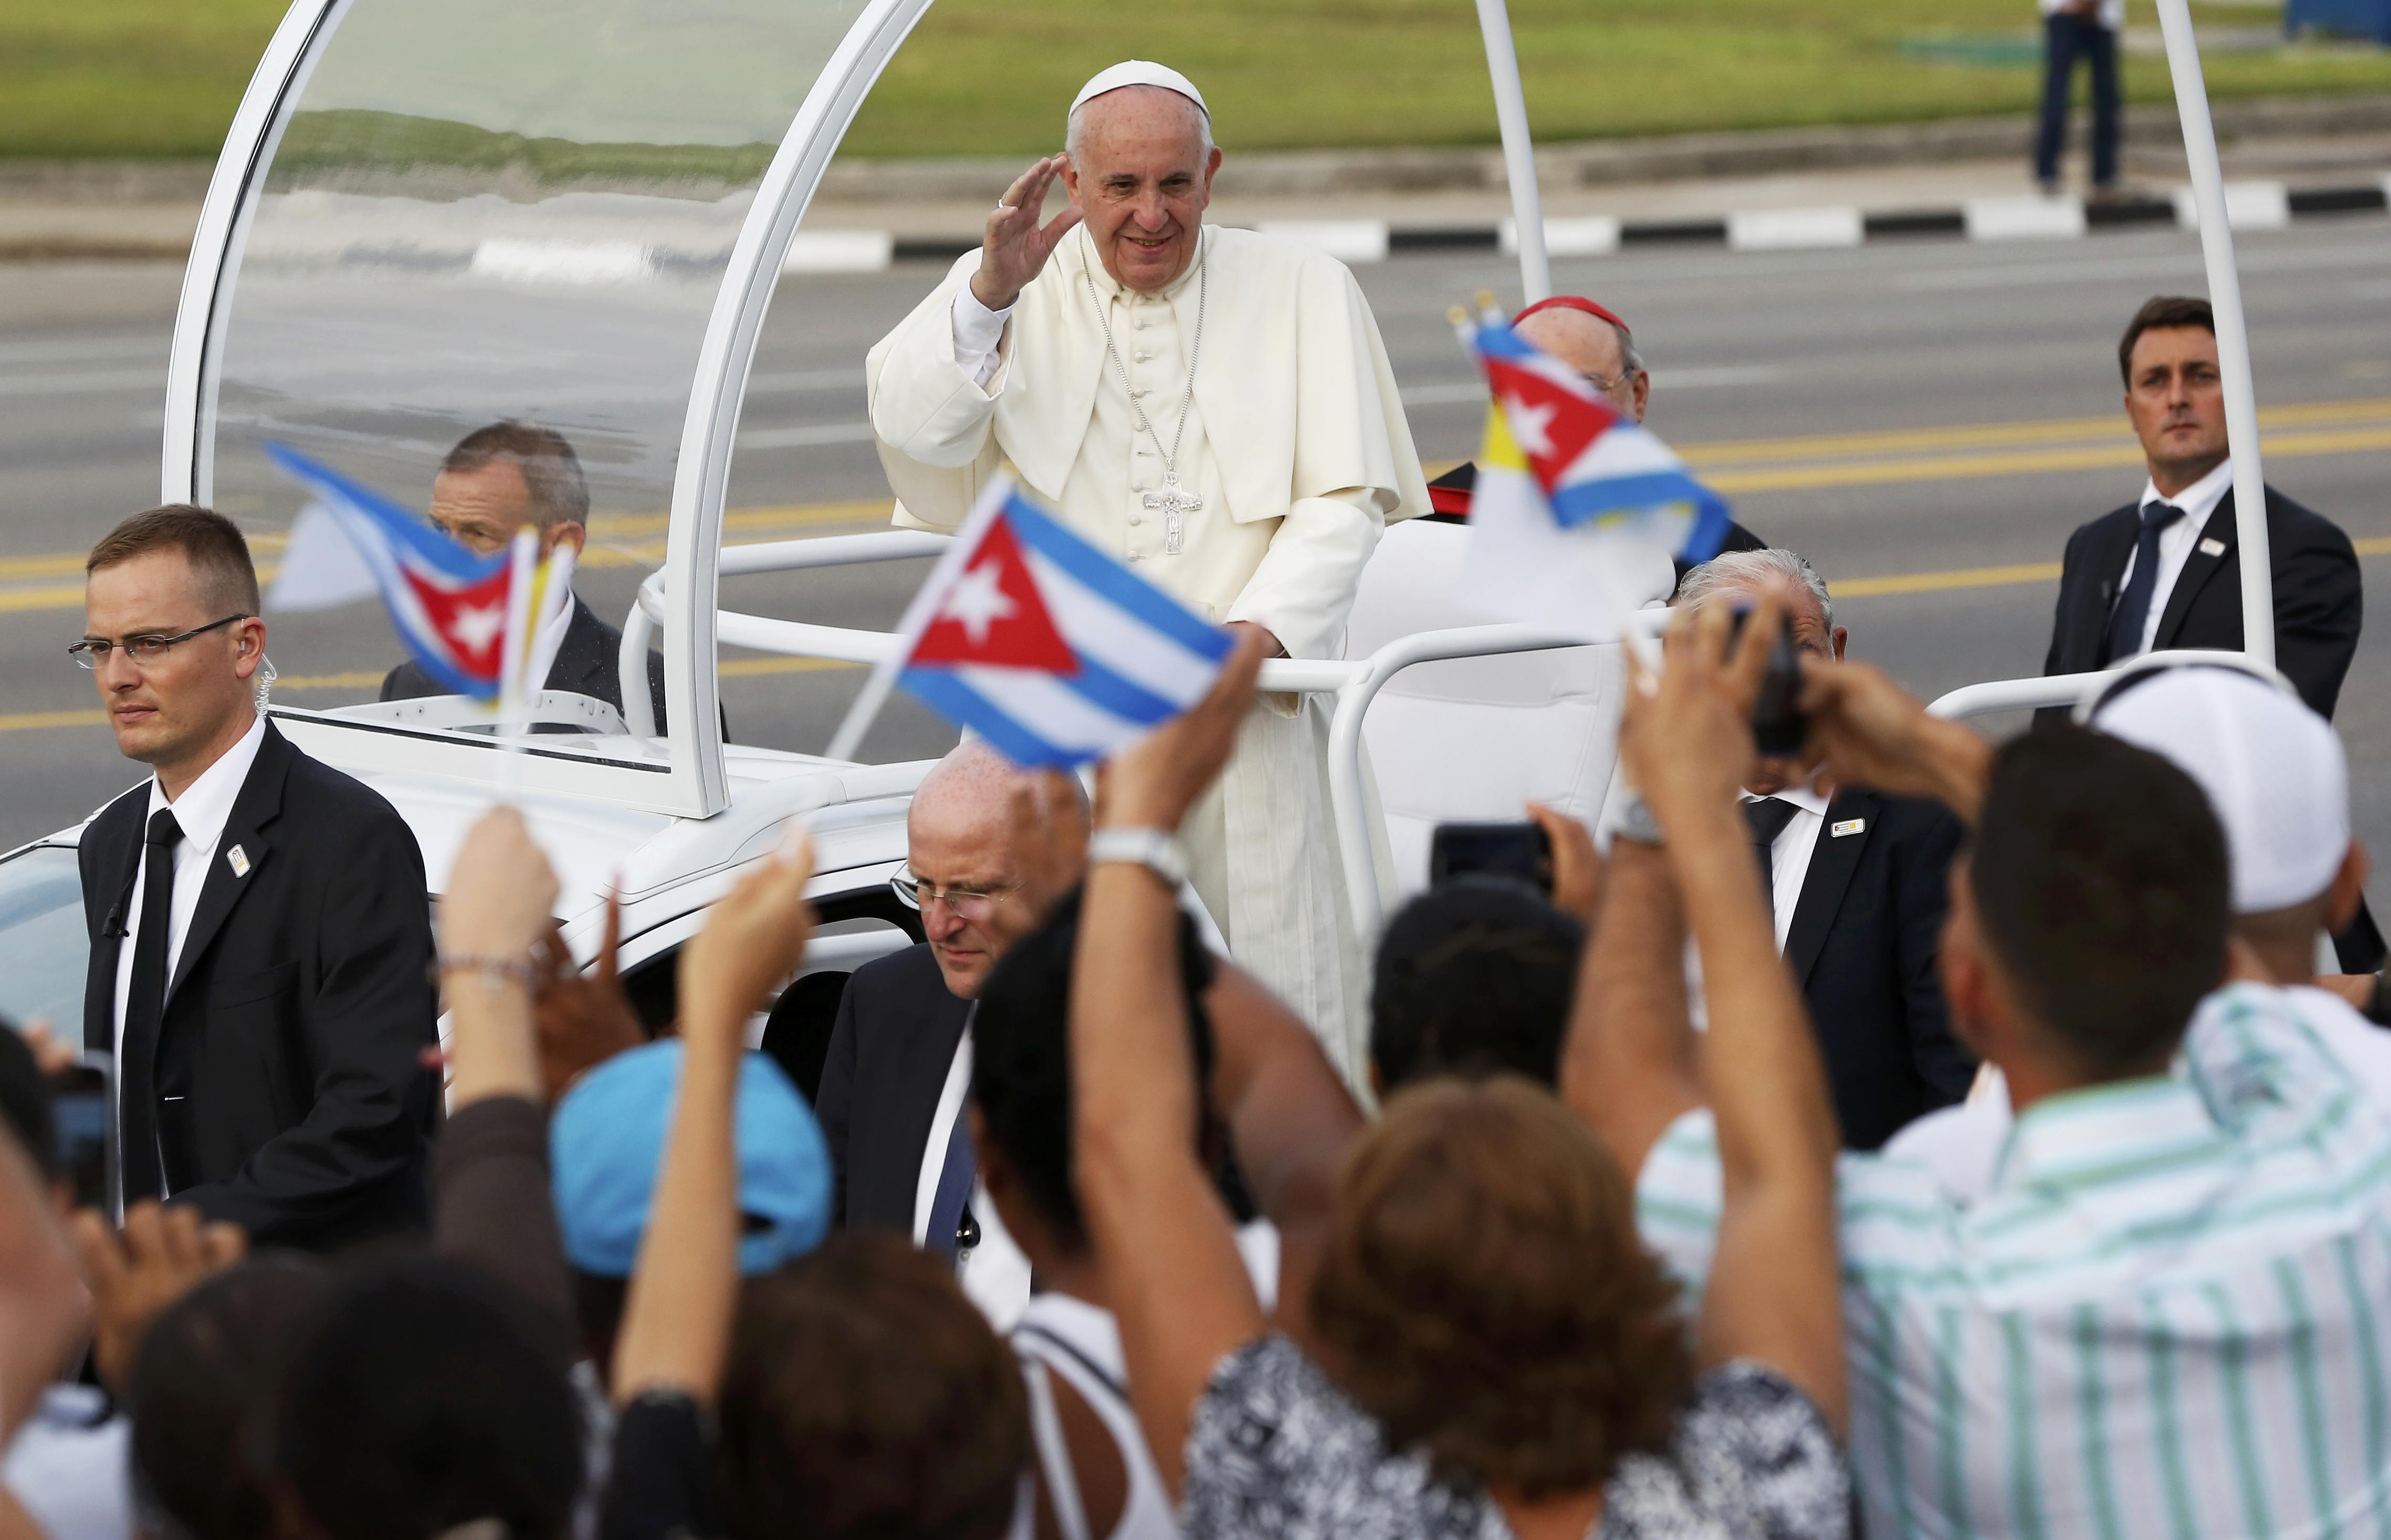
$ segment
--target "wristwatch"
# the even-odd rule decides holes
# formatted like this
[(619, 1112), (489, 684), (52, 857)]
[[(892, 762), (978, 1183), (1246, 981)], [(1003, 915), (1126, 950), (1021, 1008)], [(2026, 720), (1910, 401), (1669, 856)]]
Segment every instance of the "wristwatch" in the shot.
[(1614, 837), (1651, 846), (1661, 846), (1666, 843), (1663, 832), (1641, 794), (1631, 790), (1626, 793), (1620, 805), (1613, 826)]
[(1101, 863), (1126, 863), (1146, 866), (1173, 891), (1185, 884), (1189, 872), (1184, 851), (1170, 831), (1151, 827), (1107, 827), (1093, 831), (1087, 848), (1087, 859), (1091, 866)]

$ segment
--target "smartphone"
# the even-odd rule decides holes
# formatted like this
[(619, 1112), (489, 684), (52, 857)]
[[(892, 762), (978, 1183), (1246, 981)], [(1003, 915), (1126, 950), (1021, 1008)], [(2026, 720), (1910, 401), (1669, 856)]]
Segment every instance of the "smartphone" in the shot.
[(113, 1121), (115, 1112), (111, 1059), (106, 1055), (85, 1053), (74, 1064), (49, 1078), (58, 1169), (63, 1179), (71, 1184), (76, 1206), (107, 1210), (112, 1196)]
[[(1764, 756), (1779, 757), (1798, 754), (1808, 736), (1808, 722), (1799, 704), (1803, 689), (1801, 653), (1791, 638), (1790, 618), (1781, 620), (1753, 705), (1751, 722), (1757, 751)], [(1729, 645), (1734, 647), (1751, 612), (1750, 605), (1738, 604), (1735, 610)]]
[(1429, 879), (1432, 884), (1472, 873), (1506, 877), (1531, 884), (1548, 895), (1552, 890), (1552, 854), (1549, 837), (1540, 824), (1524, 821), (1441, 823), (1433, 830), (1429, 856)]

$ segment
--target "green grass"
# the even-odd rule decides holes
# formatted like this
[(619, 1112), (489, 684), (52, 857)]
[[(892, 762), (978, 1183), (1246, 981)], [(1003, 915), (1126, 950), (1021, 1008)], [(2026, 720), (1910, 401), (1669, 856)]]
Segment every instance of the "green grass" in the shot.
[[(847, 153), (879, 156), (1040, 152), (1060, 143), (1062, 108), (1087, 74), (1127, 55), (1162, 58), (1186, 71), (1207, 89), (1222, 143), (1235, 148), (1491, 142), (1494, 121), (1469, 0), (1210, 0), (1172, 6), (1151, 0), (940, 0), (891, 65), (847, 139)], [(2028, 36), (2032, 10), (2021, 0), (1511, 0), (1532, 119), (1540, 139), (1586, 138), (1711, 129), (1882, 122), (2027, 109), (2035, 97), (2036, 70), (2012, 49), (1934, 47), (1932, 40)], [(0, 156), (212, 156), (283, 0), (0, 0)], [(2208, 81), (2217, 96), (2391, 90), (2391, 52), (2302, 47), (2209, 56)], [(2126, 69), (2131, 100), (2165, 101), (2169, 86), (2161, 59), (2133, 58)], [(2265, 25), (2266, 8), (2210, 2), (2196, 10), (2204, 25)], [(2152, 24), (2147, 0), (2136, 0), (2133, 24)], [(550, 145), (536, 153), (570, 161), (570, 150)]]

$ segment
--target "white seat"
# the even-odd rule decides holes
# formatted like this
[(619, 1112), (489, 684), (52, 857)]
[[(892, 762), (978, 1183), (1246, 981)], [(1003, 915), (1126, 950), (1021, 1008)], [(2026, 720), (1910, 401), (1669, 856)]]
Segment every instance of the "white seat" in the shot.
[[(1531, 799), (1594, 822), (1611, 783), (1625, 669), (1620, 643), (1418, 664), (1393, 676), (1364, 718), (1364, 735), (1392, 856), (1392, 874), (1381, 873), (1381, 890), (1396, 903), (1427, 885), (1430, 832), (1439, 822), (1520, 820)], [(1390, 526), (1363, 573), (1348, 632), (1348, 657), (1360, 659), (1399, 637), (1424, 631), (1492, 623), (1497, 617), (1466, 604), (1459, 592), (1470, 533), (1464, 526), (1415, 519)]]

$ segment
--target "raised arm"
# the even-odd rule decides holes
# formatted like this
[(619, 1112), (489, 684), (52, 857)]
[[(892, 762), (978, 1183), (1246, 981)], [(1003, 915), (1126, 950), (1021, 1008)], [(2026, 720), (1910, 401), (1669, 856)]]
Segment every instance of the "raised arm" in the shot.
[[(1077, 1185), (1120, 1330), (1133, 1404), (1163, 1479), (1176, 1495), (1183, 1476), (1182, 1453), (1196, 1405), (1218, 1360), (1264, 1330), (1263, 1314), (1237, 1251), (1230, 1221), (1195, 1152), (1197, 1104), (1183, 1006), (1176, 991), (1177, 896), (1174, 887), (1143, 866), (1101, 860), (1090, 867), (1074, 971), (1069, 1025)], [(1252, 698), (1263, 644), (1248, 634), (1206, 701), (1119, 756), (1108, 768), (1096, 815), (1099, 828), (1176, 829), (1192, 802), (1221, 772)]]
[(1613, 842), (1602, 909), (1581, 961), (1575, 1000), (1559, 1068), (1563, 1098), (1591, 1126), (1632, 1182), (1653, 1145), (1675, 1119), (1701, 1103), (1698, 1059), (1688, 1016), (1684, 964), (1685, 927), (1674, 879), (1664, 850), (1621, 834)]
[(618, 1406), (652, 1392), (678, 1392), (710, 1406), (719, 1389), (739, 1288), (737, 1251), (740, 1221), (733, 1115), (746, 1023), (772, 985), (796, 967), (813, 925), (803, 893), (814, 866), (810, 843), (801, 828), (793, 827), (788, 842), (756, 866), (714, 909), (704, 929), (682, 954), (679, 969), (684, 1062), (648, 1226), (628, 1290), (614, 1365), (613, 1390)]
[(1755, 762), (1748, 712), (1780, 619), (1773, 601), (1760, 606), (1730, 657), (1728, 611), (1714, 605), (1678, 618), (1667, 637), (1665, 669), (1654, 683), (1638, 675), (1629, 692), (1621, 749), (1659, 827), (1700, 959), (1710, 1023), (1703, 1056), (1721, 1163), (1723, 1201), (1716, 1252), (1704, 1299), (1697, 1348), (1706, 1366), (1745, 1357), (1767, 1363), (1806, 1391), (1839, 1431), (1844, 1423), (1845, 1394), (1833, 1168), (1840, 1139), (1816, 1042), (1799, 992), (1780, 959), (1736, 793)]
[(1306, 1307), (1334, 1210), (1334, 1184), (1347, 1149), (1365, 1125), (1362, 1111), (1302, 1020), (1253, 977), (1233, 964), (1223, 964), (1206, 1000), (1214, 1039), (1213, 1103), (1228, 1124), (1240, 1168), (1260, 1212), (1280, 1231), (1280, 1264), (1273, 1322), (1302, 1342), (1310, 1339)]
[(1943, 803), (1967, 827), (1974, 828), (1990, 773), (1992, 748), (1982, 737), (1959, 723), (1936, 719), (1879, 668), (1866, 662), (1805, 662), (1802, 707), (1810, 721), (1812, 747), (1824, 754), (1822, 776), (1836, 785), (1867, 788), (1893, 794), (1932, 798)]
[[(548, 1155), (543, 1048), (534, 1020), (534, 943), (555, 930), (550, 916), (559, 886), (552, 869), (515, 809), (500, 806), (485, 815), (467, 837), (444, 893), (440, 922), (444, 958), (486, 958), (485, 966), (446, 972), (450, 1011), (450, 1118), (433, 1153), (434, 1249), (475, 1264), (510, 1283), (538, 1311), (560, 1364), (570, 1364), (577, 1339), (574, 1293), (555, 1211)], [(485, 965), (516, 962), (520, 973)]]

